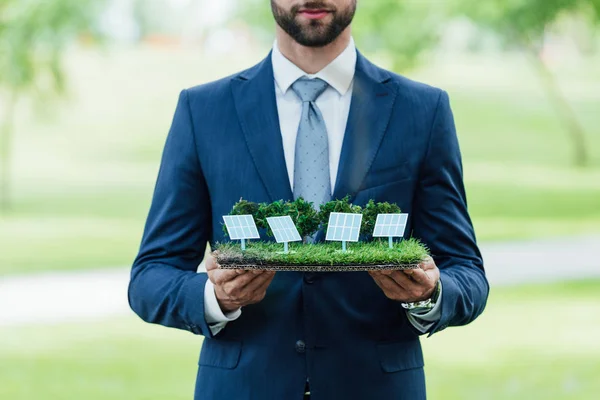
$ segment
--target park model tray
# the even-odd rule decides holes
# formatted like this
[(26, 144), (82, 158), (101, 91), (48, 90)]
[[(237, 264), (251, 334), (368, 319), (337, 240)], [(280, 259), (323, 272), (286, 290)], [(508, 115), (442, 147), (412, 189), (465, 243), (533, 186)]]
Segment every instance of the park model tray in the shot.
[(416, 263), (412, 264), (404, 264), (372, 265), (310, 265), (306, 266), (294, 265), (262, 265), (228, 264), (220, 264), (220, 269), (260, 270), (265, 271), (286, 271), (309, 272), (340, 272), (390, 270), (404, 270), (415, 269), (419, 267), (419, 264)]

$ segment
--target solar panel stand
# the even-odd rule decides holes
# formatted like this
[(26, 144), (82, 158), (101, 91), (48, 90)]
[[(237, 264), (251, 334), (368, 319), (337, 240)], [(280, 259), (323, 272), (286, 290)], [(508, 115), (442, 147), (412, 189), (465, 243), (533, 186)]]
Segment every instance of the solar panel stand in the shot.
[(389, 248), (392, 249), (393, 247), (393, 237), (391, 236), (389, 236)]
[(342, 251), (345, 252), (347, 251), (347, 246), (346, 241), (342, 241)]
[(246, 249), (246, 239), (241, 239), (241, 247), (242, 251), (245, 251)]
[(284, 254), (288, 254), (289, 253), (289, 249), (288, 242), (284, 242)]

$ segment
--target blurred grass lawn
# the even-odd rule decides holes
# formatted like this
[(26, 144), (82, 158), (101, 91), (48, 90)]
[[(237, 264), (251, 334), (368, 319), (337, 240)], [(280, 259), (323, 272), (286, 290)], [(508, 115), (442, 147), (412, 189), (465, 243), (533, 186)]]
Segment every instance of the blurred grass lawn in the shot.
[[(32, 114), (31, 107), (23, 107), (16, 121), (14, 209), (7, 215), (0, 216), (0, 274), (129, 265), (137, 251), (165, 138), (180, 89), (221, 77), (252, 65), (260, 54), (210, 63), (200, 54), (182, 50), (130, 49), (108, 51), (104, 54), (90, 51), (75, 51), (69, 59), (71, 89), (69, 101), (43, 106), (45, 112), (41, 119)], [(564, 132), (540, 90), (535, 76), (519, 58), (503, 56), (502, 60), (491, 58), (438, 59), (427, 68), (408, 75), (448, 90), (453, 104), (463, 152), (470, 210), (480, 240), (523, 238), (600, 232), (600, 95), (600, 70), (597, 59), (578, 66), (562, 65), (555, 70), (587, 131), (593, 166), (585, 170), (570, 167), (570, 148)]]
[[(600, 281), (581, 282), (497, 289), (493, 291), (487, 309), (480, 319), (470, 326), (448, 330), (423, 341), (425, 354), (428, 391), (430, 399), (459, 400), (536, 400), (593, 400), (600, 391), (600, 345), (598, 341), (600, 334)], [(107, 321), (74, 323), (55, 326), (0, 328), (0, 398), (13, 400), (46, 399), (123, 399), (136, 400), (189, 399), (194, 389), (197, 360), (201, 339), (186, 332), (148, 325), (132, 317)]]

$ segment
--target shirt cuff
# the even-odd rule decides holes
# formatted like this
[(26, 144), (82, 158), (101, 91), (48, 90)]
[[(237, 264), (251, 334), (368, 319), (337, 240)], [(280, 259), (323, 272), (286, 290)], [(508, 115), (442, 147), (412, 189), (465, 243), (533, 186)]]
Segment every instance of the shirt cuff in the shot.
[(426, 333), (436, 322), (440, 320), (442, 308), (441, 309), (442, 298), (442, 294), (443, 288), (440, 281), (440, 291), (438, 296), (438, 300), (432, 309), (425, 312), (411, 311), (407, 311), (407, 316), (410, 323), (418, 330), (422, 333)]
[(206, 283), (204, 293), (205, 319), (209, 326), (213, 335), (215, 335), (219, 332), (226, 326), (228, 322), (238, 319), (242, 314), (241, 308), (231, 312), (223, 313), (216, 297), (213, 283), (209, 279)]

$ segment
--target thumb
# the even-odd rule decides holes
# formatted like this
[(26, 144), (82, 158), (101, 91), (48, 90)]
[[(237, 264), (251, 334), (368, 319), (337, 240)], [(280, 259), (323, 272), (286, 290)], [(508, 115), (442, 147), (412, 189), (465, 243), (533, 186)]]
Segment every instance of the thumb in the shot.
[(217, 263), (216, 258), (213, 256), (214, 252), (213, 254), (207, 255), (205, 261), (205, 265), (207, 272), (215, 270), (219, 268), (219, 264)]

